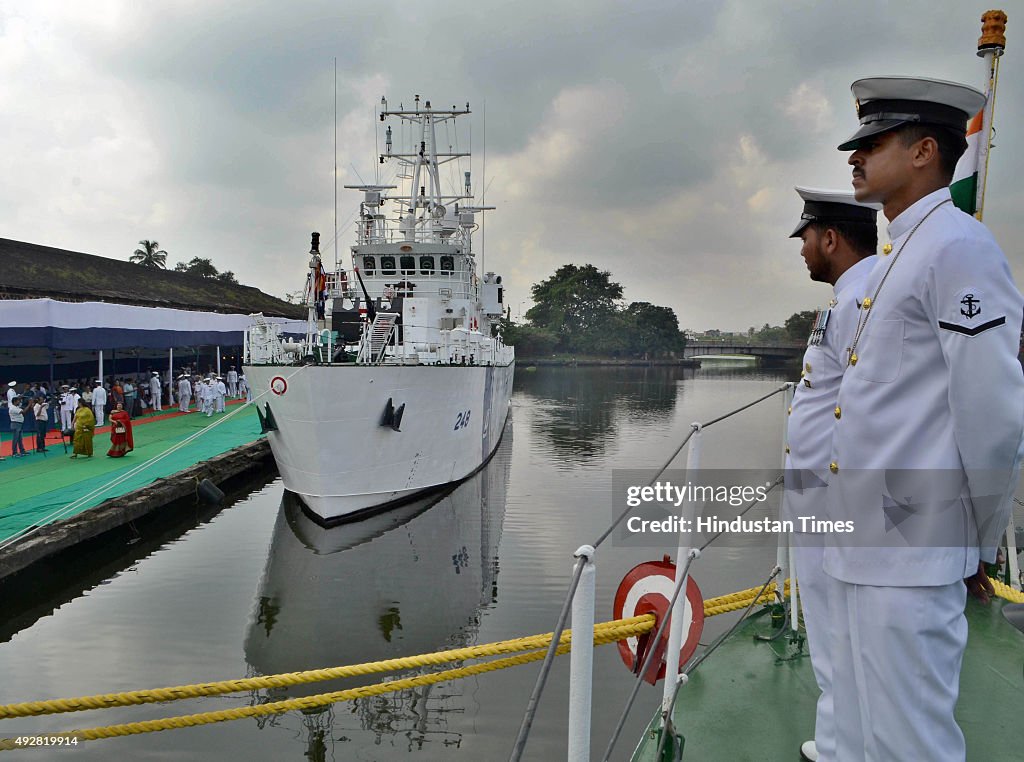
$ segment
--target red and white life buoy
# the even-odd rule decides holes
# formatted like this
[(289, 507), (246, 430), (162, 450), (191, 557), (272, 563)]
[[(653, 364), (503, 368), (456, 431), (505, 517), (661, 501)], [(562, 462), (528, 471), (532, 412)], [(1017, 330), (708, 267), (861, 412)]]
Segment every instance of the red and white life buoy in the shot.
[(286, 393), (288, 385), (286, 379), (280, 376), (275, 376), (270, 383), (270, 389), (275, 395), (280, 396)]
[[(669, 627), (665, 627), (659, 643), (651, 643), (659, 625), (669, 612), (669, 605), (675, 585), (676, 566), (666, 555), (662, 561), (641, 563), (628, 572), (620, 583), (615, 596), (613, 611), (614, 620), (652, 613), (656, 618), (655, 628), (648, 634), (619, 641), (618, 646), (621, 659), (632, 672), (638, 670), (649, 649), (654, 646), (658, 651), (642, 679), (653, 685), (666, 674), (665, 655), (668, 643)], [(684, 664), (695, 652), (702, 632), (704, 620), (703, 599), (699, 589), (692, 577), (688, 577), (686, 586), (682, 646), (680, 650), (680, 664)]]

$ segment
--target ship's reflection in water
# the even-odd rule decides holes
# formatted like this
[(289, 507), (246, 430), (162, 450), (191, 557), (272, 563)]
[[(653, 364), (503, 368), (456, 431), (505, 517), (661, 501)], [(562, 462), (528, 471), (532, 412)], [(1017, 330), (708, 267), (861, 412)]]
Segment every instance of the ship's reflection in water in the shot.
[[(350, 524), (325, 529), (308, 517), (298, 497), (285, 492), (273, 532), (268, 557), (245, 641), (245, 659), (253, 676), (362, 663), (459, 647), (475, 643), (482, 611), (497, 602), (497, 555), (505, 509), (512, 443), (511, 421), (492, 460), (482, 470), (450, 491)], [(378, 745), (390, 734), (390, 743), (406, 739), (410, 750), (426, 743), (459, 744), (462, 736), (448, 731), (446, 714), (465, 709), (464, 684), (456, 681), (414, 688), (305, 713), (307, 756), (321, 758), (333, 741), (359, 731), (372, 733)], [(252, 698), (254, 704), (329, 692), (454, 666), (446, 665), (383, 675), (322, 682), (258, 691)], [(278, 725), (279, 716), (262, 719), (262, 728)], [(342, 718), (350, 713), (356, 724)]]

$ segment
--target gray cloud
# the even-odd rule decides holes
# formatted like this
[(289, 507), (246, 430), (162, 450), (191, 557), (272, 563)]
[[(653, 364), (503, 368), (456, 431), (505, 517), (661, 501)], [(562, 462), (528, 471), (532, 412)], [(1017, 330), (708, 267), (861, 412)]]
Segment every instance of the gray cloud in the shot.
[[(244, 281), (280, 295), (301, 285), (309, 230), (333, 233), (333, 58), (338, 58), (338, 184), (377, 177), (374, 112), (381, 96), (410, 105), (416, 92), (438, 104), (473, 103), (474, 182), (499, 209), (486, 221), (487, 268), (505, 272), (511, 304), (529, 298), (529, 287), (566, 262), (594, 262), (626, 286), (626, 298), (672, 306), (686, 327), (744, 329), (826, 302), (828, 290), (810, 281), (789, 234), (799, 207), (793, 184), (848, 188), (849, 168), (835, 147), (856, 125), (848, 84), (860, 75), (914, 73), (982, 85), (982, 66), (974, 54), (980, 14), (953, 0), (849, 3), (725, 2), (430, 3), (399, 8), (334, 2), (240, 3), (225, 0), (198, 5), (63, 4), (0, 9), (0, 134), (7, 148), (0, 160), (0, 235), (126, 259), (140, 238), (156, 238), (175, 261), (206, 255)], [(1020, 278), (1023, 193), (1014, 181), (1024, 172), (1023, 107), (1012, 7), (997, 110), (997, 146), (991, 157), (987, 218)], [(358, 198), (342, 191), (338, 222), (347, 222)], [(352, 237), (343, 223), (341, 251)], [(485, 116), (487, 167), (483, 166)]]

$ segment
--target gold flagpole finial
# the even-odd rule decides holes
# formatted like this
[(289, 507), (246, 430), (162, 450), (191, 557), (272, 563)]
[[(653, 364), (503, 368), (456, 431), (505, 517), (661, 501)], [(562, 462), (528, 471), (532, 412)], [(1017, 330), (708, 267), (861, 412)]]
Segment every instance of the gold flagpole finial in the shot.
[(986, 50), (994, 48), (1001, 50), (1005, 48), (1006, 42), (1005, 34), (1007, 19), (1006, 13), (1001, 10), (988, 10), (981, 16), (982, 26), (982, 34), (978, 41), (979, 56)]

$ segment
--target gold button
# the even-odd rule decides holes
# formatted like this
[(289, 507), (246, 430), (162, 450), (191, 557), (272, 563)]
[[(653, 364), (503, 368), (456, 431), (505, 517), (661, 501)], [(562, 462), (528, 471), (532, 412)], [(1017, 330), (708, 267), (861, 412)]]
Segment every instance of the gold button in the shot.
[(792, 411), (792, 406), (789, 406), (788, 411), (788, 415), (791, 415)]
[(810, 363), (806, 363), (805, 365), (805, 369), (808, 374), (812, 371), (812, 367)]
[(834, 415), (836, 419), (840, 419), (842, 414), (841, 408), (840, 406), (836, 406), (834, 410)]
[(787, 445), (785, 448), (786, 455), (790, 453), (790, 447)]
[(832, 474), (833, 473), (834, 474), (838, 472), (839, 468), (837, 463), (835, 462), (831, 462), (829, 467)]
[(807, 388), (811, 388), (812, 387), (811, 383), (808, 379), (804, 378), (803, 382), (804, 384)]
[(800, 376), (802, 378), (804, 378), (805, 374), (805, 372), (803, 371), (801, 371)]
[(850, 359), (850, 364), (855, 366), (857, 364), (858, 358), (857, 354), (856, 353), (852, 353)]
[(865, 297), (862, 303), (862, 308), (866, 310), (871, 308), (872, 302), (871, 297)]
[(892, 249), (893, 248), (891, 243), (886, 243), (883, 247), (882, 249), (883, 255), (887, 255), (891, 253)]

